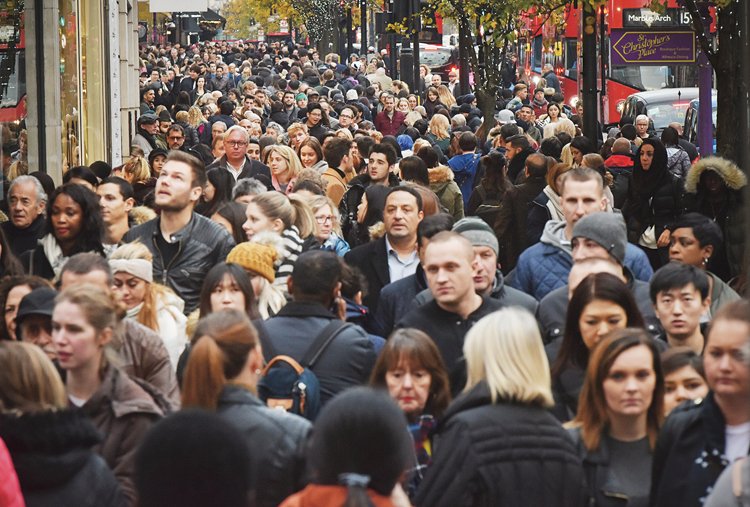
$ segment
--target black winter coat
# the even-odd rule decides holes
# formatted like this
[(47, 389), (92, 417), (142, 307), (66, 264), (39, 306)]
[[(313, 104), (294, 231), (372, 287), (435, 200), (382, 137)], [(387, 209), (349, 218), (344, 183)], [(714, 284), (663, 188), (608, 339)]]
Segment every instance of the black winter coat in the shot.
[(79, 410), (59, 410), (25, 414), (20, 416), (8, 414), (0, 415), (0, 436), (5, 442), (11, 455), (19, 480), (27, 507), (65, 506), (88, 507), (117, 507), (126, 505), (125, 499), (112, 472), (102, 458), (93, 451), (92, 447), (100, 441), (100, 436), (91, 422)]
[(665, 229), (671, 229), (674, 221), (680, 216), (682, 209), (682, 201), (683, 187), (681, 181), (669, 173), (665, 173), (659, 184), (651, 196), (643, 193), (636, 187), (631, 179), (628, 190), (628, 196), (622, 208), (622, 212), (627, 224), (628, 241), (637, 245), (644, 231), (651, 226), (655, 226), (655, 236), (657, 240)]
[(724, 455), (726, 423), (723, 415), (715, 401), (713, 393), (709, 393), (700, 404), (687, 402), (674, 410), (667, 419), (659, 436), (654, 454), (650, 505), (654, 507), (700, 507), (721, 473), (729, 463)]
[(175, 241), (179, 242), (178, 252), (169, 265), (164, 266), (162, 255), (157, 246), (157, 235), (161, 235), (160, 218), (151, 220), (130, 230), (123, 238), (123, 244), (138, 240), (150, 249), (153, 256), (153, 270), (154, 280), (173, 289), (185, 302), (185, 315), (190, 313), (199, 305), (199, 297), (204, 278), (212, 267), (225, 260), (228, 253), (235, 245), (234, 239), (225, 229), (214, 222), (194, 212), (190, 221), (181, 231), (174, 235)]
[(305, 449), (312, 425), (304, 418), (278, 410), (269, 408), (247, 390), (237, 386), (228, 385), (223, 389), (218, 402), (217, 413), (228, 422), (237, 428), (245, 438), (251, 451), (251, 469), (257, 507), (272, 507), (280, 504), (284, 499), (305, 486)]
[(419, 488), (414, 504), (421, 507), (508, 506), (581, 507), (585, 493), (584, 473), (572, 439), (554, 418), (544, 408), (505, 402), (492, 403), (488, 386), (482, 382), (458, 398), (448, 407), (435, 438), (433, 460)]

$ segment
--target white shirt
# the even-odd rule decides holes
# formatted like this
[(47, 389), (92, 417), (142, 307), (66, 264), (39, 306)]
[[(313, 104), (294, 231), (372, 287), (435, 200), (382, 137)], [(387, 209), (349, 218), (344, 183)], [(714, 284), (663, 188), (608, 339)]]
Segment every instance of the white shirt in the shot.
[(750, 421), (742, 424), (733, 426), (727, 425), (725, 432), (725, 454), (729, 462), (731, 463), (740, 458), (747, 456), (750, 448)]

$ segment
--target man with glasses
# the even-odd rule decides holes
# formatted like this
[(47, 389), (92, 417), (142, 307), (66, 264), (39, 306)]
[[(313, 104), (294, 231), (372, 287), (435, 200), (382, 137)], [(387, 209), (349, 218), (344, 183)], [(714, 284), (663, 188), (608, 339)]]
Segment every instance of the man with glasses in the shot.
[(247, 154), (249, 142), (249, 136), (246, 129), (238, 125), (228, 128), (225, 134), (224, 141), (225, 155), (220, 158), (212, 164), (208, 166), (207, 170), (215, 168), (224, 168), (234, 177), (235, 181), (244, 178), (255, 178), (263, 182), (271, 191), (271, 176), (269, 167), (257, 160), (251, 159)]
[(179, 150), (184, 151), (185, 134), (183, 129), (180, 125), (174, 124), (168, 128), (166, 135), (169, 150)]
[(340, 112), (338, 119), (338, 127), (344, 129), (348, 129), (353, 134), (356, 129), (353, 123), (354, 121), (355, 115), (351, 108), (347, 107), (343, 107)]

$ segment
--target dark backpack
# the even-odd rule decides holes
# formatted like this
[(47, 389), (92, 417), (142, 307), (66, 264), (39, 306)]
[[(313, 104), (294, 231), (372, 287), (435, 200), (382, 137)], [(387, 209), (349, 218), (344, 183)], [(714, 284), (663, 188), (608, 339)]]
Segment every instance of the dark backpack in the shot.
[(320, 386), (318, 378), (312, 370), (317, 361), (334, 338), (352, 325), (343, 321), (336, 319), (328, 324), (319, 334), (308, 349), (300, 362), (287, 355), (277, 355), (273, 346), (265, 333), (265, 329), (262, 323), (256, 323), (263, 348), (273, 356), (264, 369), (257, 388), (259, 398), (271, 408), (282, 408), (288, 412), (304, 417), (309, 420), (314, 420), (320, 409)]
[(487, 193), (482, 185), (476, 187), (475, 191), (478, 193), (481, 199), (481, 203), (477, 208), (475, 212), (476, 216), (482, 219), (491, 227), (495, 225), (501, 204), (501, 195), (497, 192)]

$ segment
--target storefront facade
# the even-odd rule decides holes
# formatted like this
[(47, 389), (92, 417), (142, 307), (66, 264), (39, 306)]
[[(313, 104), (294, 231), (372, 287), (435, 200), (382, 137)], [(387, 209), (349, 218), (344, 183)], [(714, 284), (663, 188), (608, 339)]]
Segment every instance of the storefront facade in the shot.
[(138, 107), (138, 79), (139, 75), (137, 5), (124, 0), (25, 0), (6, 3), (0, 10), (13, 9), (22, 19), (24, 45), (14, 51), (24, 50), (24, 69), (16, 69), (18, 75), (25, 74), (25, 108), (17, 108), (15, 122), (10, 123), (11, 130), (26, 127), (28, 135), (28, 171), (45, 170), (58, 183), (68, 168), (103, 160), (115, 165), (121, 162), (123, 153), (127, 154)]

